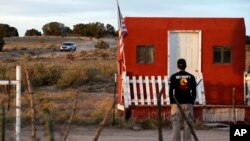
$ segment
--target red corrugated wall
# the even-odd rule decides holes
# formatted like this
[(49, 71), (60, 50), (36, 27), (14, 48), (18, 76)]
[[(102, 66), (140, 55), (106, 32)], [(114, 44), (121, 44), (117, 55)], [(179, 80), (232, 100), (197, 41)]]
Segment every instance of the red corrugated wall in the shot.
[[(168, 30), (200, 30), (202, 35), (201, 39), (202, 59), (202, 70), (204, 79), (206, 99), (207, 104), (224, 105), (232, 103), (232, 90), (234, 86), (236, 90), (236, 104), (244, 104), (243, 85), (243, 73), (245, 69), (245, 26), (243, 18), (144, 18), (126, 17), (125, 22), (128, 32), (124, 39), (125, 49), (124, 47), (127, 73), (129, 75), (159, 75), (163, 76), (167, 74), (168, 48)], [(213, 45), (228, 45), (232, 46), (232, 63), (228, 65), (213, 64)], [(154, 45), (156, 49), (155, 56), (155, 64), (136, 64), (136, 45)], [(121, 101), (121, 85), (118, 85), (118, 92)]]

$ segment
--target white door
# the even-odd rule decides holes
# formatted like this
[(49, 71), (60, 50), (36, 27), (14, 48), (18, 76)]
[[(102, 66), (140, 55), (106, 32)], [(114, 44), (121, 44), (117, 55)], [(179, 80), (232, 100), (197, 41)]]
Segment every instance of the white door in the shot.
[(186, 71), (196, 76), (198, 75), (198, 72), (201, 72), (200, 61), (201, 63), (200, 46), (199, 40), (200, 36), (200, 32), (189, 32), (181, 31), (179, 32), (169, 32), (169, 54), (168, 74), (169, 76), (178, 71), (177, 65), (177, 61), (179, 58), (183, 58), (186, 60), (187, 64), (187, 66)]

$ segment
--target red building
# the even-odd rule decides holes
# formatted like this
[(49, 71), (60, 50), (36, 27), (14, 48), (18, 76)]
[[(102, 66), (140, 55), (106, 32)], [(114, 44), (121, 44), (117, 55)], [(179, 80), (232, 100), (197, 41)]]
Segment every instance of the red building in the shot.
[[(209, 115), (204, 115), (204, 113), (214, 112), (209, 110), (209, 107), (216, 107), (215, 112), (229, 112), (228, 117), (224, 119), (229, 121), (232, 102), (234, 99), (237, 110), (243, 117), (238, 120), (246, 120), (245, 116), (249, 111), (240, 107), (245, 105), (246, 99), (244, 88), (245, 54), (245, 26), (243, 18), (155, 18), (125, 17), (125, 24), (128, 32), (124, 37), (124, 62), (120, 61), (119, 65), (118, 84), (118, 109), (126, 111), (132, 114), (132, 118), (144, 118), (154, 116), (156, 112), (156, 96), (159, 92), (162, 86), (162, 82), (168, 83), (168, 77), (177, 71), (176, 63), (178, 58), (185, 58), (187, 62), (187, 71), (195, 75), (197, 82), (197, 93), (198, 91), (196, 110), (197, 118), (207, 119), (205, 117), (211, 119), (213, 114)], [(162, 97), (162, 104), (166, 118), (169, 114), (168, 84), (166, 85), (164, 93)], [(122, 67), (125, 63), (126, 68)], [(232, 97), (234, 92), (235, 98)]]

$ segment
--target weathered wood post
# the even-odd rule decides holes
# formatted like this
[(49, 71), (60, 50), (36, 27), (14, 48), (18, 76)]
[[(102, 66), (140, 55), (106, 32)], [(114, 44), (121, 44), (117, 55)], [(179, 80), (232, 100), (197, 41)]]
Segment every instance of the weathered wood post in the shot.
[(1, 131), (2, 136), (1, 137), (2, 141), (5, 141), (6, 128), (5, 125), (6, 127), (5, 122), (5, 106), (3, 103), (2, 108), (2, 133)]
[(173, 97), (181, 114), (184, 120), (184, 122), (185, 120), (187, 124), (190, 129), (191, 133), (193, 136), (195, 141), (199, 141), (199, 140), (195, 132), (192, 124), (188, 119), (185, 114), (185, 113), (180, 105), (180, 104), (176, 97), (175, 96), (175, 90), (173, 96)]
[(233, 123), (236, 124), (237, 123), (236, 119), (236, 115), (235, 104), (235, 86), (232, 91), (232, 102), (233, 116)]
[(114, 110), (114, 109), (117, 99), (115, 99), (112, 104), (112, 105), (108, 111), (104, 116), (103, 119), (96, 130), (93, 141), (98, 141), (100, 135), (102, 131), (102, 130), (104, 127), (108, 119), (111, 114), (112, 110)]
[(70, 131), (71, 125), (73, 120), (77, 105), (77, 100), (78, 92), (76, 89), (75, 94), (75, 98), (73, 107), (72, 112), (70, 116), (70, 118), (68, 124), (68, 125), (64, 134), (63, 140), (61, 141), (66, 141), (69, 133)]
[(36, 119), (36, 114), (34, 100), (33, 95), (33, 91), (32, 84), (31, 84), (29, 75), (27, 67), (26, 67), (25, 71), (26, 77), (28, 87), (27, 91), (28, 89), (28, 92), (30, 100), (30, 109), (31, 125), (31, 141), (36, 141), (36, 127), (35, 123)]

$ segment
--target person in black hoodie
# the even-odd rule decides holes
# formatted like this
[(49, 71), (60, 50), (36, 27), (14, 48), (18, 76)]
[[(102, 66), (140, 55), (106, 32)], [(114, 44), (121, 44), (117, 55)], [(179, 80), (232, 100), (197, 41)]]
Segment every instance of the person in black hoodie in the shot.
[(169, 87), (170, 85), (169, 91), (169, 95), (171, 107), (171, 113), (172, 133), (172, 141), (181, 141), (181, 128), (183, 125), (183, 140), (186, 141), (191, 141), (191, 132), (187, 124), (184, 120), (173, 97), (174, 95), (180, 104), (180, 107), (183, 109), (184, 113), (191, 124), (193, 123), (193, 105), (195, 101), (196, 97), (196, 84), (195, 77), (191, 74), (185, 71), (186, 67), (186, 63), (185, 59), (180, 58), (177, 62), (177, 66), (179, 70), (180, 71), (176, 73), (171, 76), (169, 82)]

